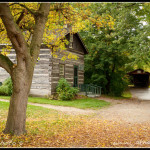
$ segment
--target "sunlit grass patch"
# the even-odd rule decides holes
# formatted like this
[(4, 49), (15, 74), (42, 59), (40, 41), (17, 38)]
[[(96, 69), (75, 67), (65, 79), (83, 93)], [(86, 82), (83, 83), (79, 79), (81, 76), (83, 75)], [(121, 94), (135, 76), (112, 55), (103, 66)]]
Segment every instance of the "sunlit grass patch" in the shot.
[[(51, 100), (47, 98), (33, 97), (29, 97), (28, 100), (28, 102), (37, 103), (43, 104), (47, 104), (59, 106), (65, 106), (78, 108), (83, 109), (99, 109), (103, 107), (109, 106), (110, 104), (110, 102), (107, 102), (103, 100), (99, 100), (94, 98), (86, 98), (78, 99), (67, 101), (55, 100)], [(7, 96), (0, 96), (0, 98), (4, 99), (8, 99), (7, 100), (11, 98)]]
[[(8, 102), (0, 102), (0, 120), (2, 124), (3, 124), (6, 119), (8, 114), (8, 110), (9, 104)], [(0, 125), (1, 127), (1, 123)]]
[(0, 99), (3, 99), (10, 100), (10, 96), (0, 96)]
[(28, 101), (30, 102), (44, 104), (48, 104), (62, 106), (74, 107), (82, 109), (96, 109), (104, 107), (109, 105), (111, 103), (102, 100), (98, 100), (93, 98), (89, 98), (77, 99), (68, 101), (54, 100), (50, 100), (46, 98), (45, 98), (29, 97), (29, 100)]
[(122, 95), (123, 98), (127, 98), (128, 99), (132, 98), (132, 95), (130, 91), (128, 90), (126, 91), (124, 91)]

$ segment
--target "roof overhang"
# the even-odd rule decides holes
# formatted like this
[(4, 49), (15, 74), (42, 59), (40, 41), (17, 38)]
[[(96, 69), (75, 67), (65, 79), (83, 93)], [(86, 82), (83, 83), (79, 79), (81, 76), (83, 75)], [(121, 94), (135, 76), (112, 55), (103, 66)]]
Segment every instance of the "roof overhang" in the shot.
[(145, 71), (142, 69), (137, 69), (133, 71), (132, 71), (126, 74), (130, 75), (134, 75), (138, 74), (143, 75), (145, 74), (150, 75), (150, 73)]

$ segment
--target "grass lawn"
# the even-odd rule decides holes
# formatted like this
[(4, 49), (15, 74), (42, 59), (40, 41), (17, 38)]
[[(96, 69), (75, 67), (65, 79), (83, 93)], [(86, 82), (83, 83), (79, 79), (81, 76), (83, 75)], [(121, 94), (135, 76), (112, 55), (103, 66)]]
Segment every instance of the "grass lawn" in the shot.
[[(27, 111), (27, 115), (26, 124), (27, 134), (19, 136), (12, 136), (8, 134), (3, 134), (2, 132), (5, 127), (8, 110), (9, 102), (0, 102), (0, 147), (69, 147), (67, 148), (76, 147), (149, 147), (150, 125), (149, 123), (137, 124), (128, 124), (124, 122), (118, 121), (116, 122), (98, 118), (92, 118), (91, 116), (79, 115), (73, 116), (69, 115), (50, 109), (37, 106), (28, 105)], [(141, 145), (138, 141), (144, 141)]]
[[(83, 109), (97, 109), (111, 105), (110, 104), (110, 103), (103, 100), (99, 100), (94, 98), (87, 98), (79, 99), (68, 101), (54, 100), (50, 100), (47, 98), (33, 97), (29, 97), (28, 102), (37, 103), (44, 104), (48, 104), (60, 106), (66, 106), (78, 108)], [(11, 98), (8, 96), (0, 96), (1, 99), (5, 99), (9, 100)]]

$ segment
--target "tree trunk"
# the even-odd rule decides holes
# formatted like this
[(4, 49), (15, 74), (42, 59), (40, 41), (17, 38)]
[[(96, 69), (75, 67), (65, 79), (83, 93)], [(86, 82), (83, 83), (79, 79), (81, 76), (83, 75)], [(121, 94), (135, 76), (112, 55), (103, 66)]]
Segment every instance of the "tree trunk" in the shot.
[(33, 71), (30, 72), (25, 69), (23, 70), (21, 70), (17, 68), (16, 69), (13, 73), (11, 77), (12, 78), (13, 86), (13, 92), (10, 101), (9, 111), (8, 114), (6, 126), (3, 132), (6, 133), (10, 133), (14, 135), (20, 135), (26, 133), (25, 127), (26, 119), (26, 113), (28, 97), (32, 81)]
[(7, 32), (7, 35), (11, 42), (14, 49), (15, 49), (17, 61), (17, 65), (13, 64), (7, 57), (2, 57), (2, 55), (0, 55), (0, 66), (4, 68), (11, 76), (13, 84), (13, 93), (11, 97), (9, 109), (6, 126), (3, 132), (6, 133), (11, 133), (16, 135), (20, 135), (26, 132), (25, 128), (26, 118), (26, 112), (28, 97), (32, 81), (34, 66), (36, 63), (37, 59), (39, 55), (40, 49), (41, 44), (44, 31), (45, 25), (49, 12), (50, 7), (50, 3), (41, 3), (38, 11), (34, 12), (35, 23), (34, 27), (34, 31), (31, 42), (30, 46), (27, 46), (27, 43), (20, 29), (16, 24), (14, 21), (14, 17), (12, 16), (10, 8), (8, 3), (3, 3), (1, 4), (0, 5), (0, 16), (5, 27)]
[[(111, 77), (108, 69), (107, 71), (106, 69), (105, 74), (107, 81), (107, 83), (105, 87), (105, 91), (106, 93), (104, 94), (109, 94), (110, 92), (110, 87)], [(107, 64), (107, 67), (105, 66), (107, 68), (109, 68)]]

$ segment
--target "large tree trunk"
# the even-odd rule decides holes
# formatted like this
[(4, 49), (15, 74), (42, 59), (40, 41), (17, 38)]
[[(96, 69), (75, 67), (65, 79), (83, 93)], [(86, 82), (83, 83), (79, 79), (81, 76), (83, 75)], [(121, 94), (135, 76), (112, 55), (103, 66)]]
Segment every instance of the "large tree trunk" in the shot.
[(25, 127), (26, 119), (26, 113), (28, 97), (32, 81), (33, 71), (31, 70), (30, 72), (25, 69), (23, 70), (19, 70), (21, 69), (16, 68), (12, 75), (13, 87), (13, 92), (10, 101), (9, 111), (8, 114), (6, 126), (3, 132), (6, 133), (11, 133), (16, 135), (20, 135), (26, 133)]
[(25, 127), (26, 117), (26, 113), (28, 97), (32, 81), (34, 66), (36, 63), (40, 50), (40, 48), (44, 31), (45, 25), (49, 12), (50, 7), (50, 3), (41, 3), (38, 11), (34, 12), (33, 10), (33, 14), (35, 19), (34, 31), (31, 42), (30, 46), (27, 46), (27, 43), (18, 25), (14, 22), (14, 18), (11, 13), (8, 3), (1, 3), (0, 6), (0, 16), (7, 31), (8, 38), (9, 38), (16, 53), (17, 63), (17, 65), (12, 63), (9, 59), (8, 57), (3, 57), (5, 56), (0, 55), (0, 66), (4, 68), (11, 76), (13, 84), (13, 93), (11, 97), (9, 109), (6, 126), (4, 130), (4, 133), (12, 133), (16, 135), (20, 135), (26, 132)]

